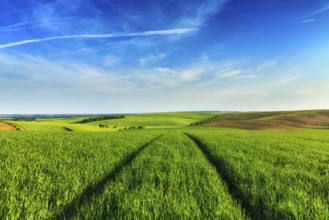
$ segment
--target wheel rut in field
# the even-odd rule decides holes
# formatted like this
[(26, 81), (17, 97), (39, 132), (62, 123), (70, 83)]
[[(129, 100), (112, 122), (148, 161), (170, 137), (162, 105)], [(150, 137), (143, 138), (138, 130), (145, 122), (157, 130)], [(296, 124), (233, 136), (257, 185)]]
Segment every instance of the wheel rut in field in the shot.
[(63, 209), (55, 215), (52, 219), (68, 219), (74, 216), (84, 204), (88, 202), (91, 198), (96, 197), (100, 195), (104, 192), (106, 185), (112, 181), (114, 181), (117, 175), (121, 173), (122, 169), (130, 164), (144, 149), (163, 136), (164, 134), (152, 139), (144, 144), (136, 150), (134, 151), (124, 159), (116, 165), (116, 166), (112, 171), (107, 174), (98, 182), (89, 186), (78, 196), (71, 202), (69, 204), (65, 205)]
[(225, 169), (225, 164), (222, 158), (218, 158), (213, 155), (210, 151), (200, 140), (189, 134), (185, 133), (184, 133), (187, 137), (191, 139), (195, 144), (202, 152), (205, 156), (208, 161), (216, 170), (218, 174), (220, 180), (224, 182), (227, 186), (229, 193), (234, 200), (238, 202), (238, 204), (240, 204), (246, 215), (248, 217), (252, 219), (260, 219), (259, 216), (254, 215), (253, 209), (251, 204), (242, 191), (238, 188), (229, 172)]

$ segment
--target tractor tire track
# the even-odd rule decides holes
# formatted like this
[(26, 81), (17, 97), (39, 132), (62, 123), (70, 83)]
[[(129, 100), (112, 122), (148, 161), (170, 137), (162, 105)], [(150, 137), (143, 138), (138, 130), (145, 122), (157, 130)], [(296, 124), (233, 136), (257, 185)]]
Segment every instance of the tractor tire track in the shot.
[(75, 215), (83, 205), (89, 201), (94, 197), (96, 197), (102, 194), (107, 184), (116, 179), (117, 175), (119, 175), (123, 169), (125, 167), (131, 164), (131, 163), (144, 149), (163, 136), (163, 134), (146, 143), (133, 152), (120, 162), (117, 165), (114, 169), (107, 174), (98, 182), (89, 186), (78, 196), (71, 202), (69, 204), (65, 205), (63, 209), (55, 215), (54, 215), (52, 219), (69, 219)]
[(195, 144), (202, 152), (205, 156), (208, 161), (216, 170), (221, 181), (225, 183), (232, 198), (240, 204), (242, 209), (248, 218), (255, 219), (261, 219), (261, 216), (257, 215), (253, 210), (254, 210), (250, 202), (244, 193), (239, 188), (233, 179), (231, 174), (229, 173), (225, 167), (226, 166), (224, 160), (221, 158), (215, 157), (211, 152), (206, 145), (205, 145), (198, 139), (190, 134), (184, 133), (187, 137), (191, 139)]

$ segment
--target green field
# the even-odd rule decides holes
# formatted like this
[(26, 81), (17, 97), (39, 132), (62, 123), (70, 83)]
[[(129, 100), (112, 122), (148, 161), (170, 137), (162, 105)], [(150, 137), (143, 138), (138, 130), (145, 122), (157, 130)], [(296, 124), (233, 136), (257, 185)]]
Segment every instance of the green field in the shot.
[[(14, 121), (27, 131), (0, 131), (0, 219), (329, 219), (329, 130), (300, 128), (289, 130), (247, 130), (198, 126), (187, 126), (192, 123), (213, 117), (215, 113), (163, 113), (129, 115), (125, 118), (83, 124), (75, 123), (82, 118), (39, 119), (34, 122)], [(256, 113), (237, 113), (236, 121), (253, 120), (264, 114)], [(147, 129), (124, 130), (115, 132), (121, 128), (142, 125)], [(231, 115), (220, 114), (226, 121), (233, 120)], [(108, 128), (99, 128), (98, 123), (112, 125)], [(66, 132), (63, 127), (72, 128), (73, 132)], [(265, 117), (278, 119), (278, 114)]]
[[(56, 118), (40, 118), (34, 121), (8, 121), (18, 125), (29, 131), (63, 131), (63, 128), (69, 128), (75, 131), (117, 131), (121, 129), (128, 128), (134, 126), (142, 126), (148, 129), (151, 128), (177, 128), (184, 127), (193, 123), (208, 119), (219, 113), (213, 112), (179, 112), (175, 113), (160, 113), (138, 114), (128, 114), (125, 118), (117, 119), (105, 120), (87, 123), (82, 124), (78, 122), (87, 117)], [(98, 124), (103, 124), (108, 126), (108, 128), (100, 128)]]

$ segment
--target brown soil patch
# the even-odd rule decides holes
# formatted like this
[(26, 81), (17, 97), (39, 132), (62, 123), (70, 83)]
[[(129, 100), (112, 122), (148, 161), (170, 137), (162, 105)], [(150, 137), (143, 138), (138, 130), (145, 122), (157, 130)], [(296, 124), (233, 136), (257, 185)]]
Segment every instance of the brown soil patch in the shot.
[(0, 130), (24, 130), (23, 128), (17, 125), (11, 123), (5, 122), (0, 121)]

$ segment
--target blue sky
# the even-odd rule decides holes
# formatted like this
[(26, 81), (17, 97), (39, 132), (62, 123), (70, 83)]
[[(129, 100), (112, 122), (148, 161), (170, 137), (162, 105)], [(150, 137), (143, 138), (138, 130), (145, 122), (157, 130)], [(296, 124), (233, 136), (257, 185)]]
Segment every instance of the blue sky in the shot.
[(0, 113), (108, 113), (213, 110), (240, 110), (245, 111), (264, 110), (329, 109), (329, 2), (322, 0), (204, 0), (133, 1), (115, 0), (2, 0), (0, 6)]

